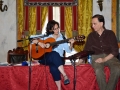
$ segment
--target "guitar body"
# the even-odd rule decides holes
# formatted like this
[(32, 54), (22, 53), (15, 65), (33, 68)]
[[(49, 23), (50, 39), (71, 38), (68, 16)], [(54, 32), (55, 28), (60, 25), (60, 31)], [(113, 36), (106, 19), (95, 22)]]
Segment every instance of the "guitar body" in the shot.
[[(39, 42), (43, 43), (50, 46), (48, 47), (50, 48), (42, 48), (38, 45), (34, 44), (31, 44), (29, 47), (29, 52), (32, 58), (37, 59), (38, 59), (42, 56), (47, 52), (51, 52), (52, 50), (52, 46), (58, 45), (59, 44), (64, 43), (70, 41), (68, 40), (72, 38), (62, 40), (58, 41), (54, 41), (56, 40), (53, 38), (48, 38), (45, 40), (40, 40), (39, 38)], [(84, 38), (85, 40), (85, 36), (83, 35), (79, 36), (73, 38), (74, 40), (78, 40), (78, 42), (82, 43), (83, 41)]]
[[(31, 54), (32, 58), (37, 59), (39, 58), (47, 52), (51, 52), (52, 50), (52, 46), (51, 46), (48, 48), (41, 48), (38, 44), (36, 47), (36, 44), (31, 44), (29, 47), (29, 53), (30, 51), (30, 47), (31, 49)], [(40, 40), (39, 38), (39, 42), (46, 44), (46, 43), (50, 43), (55, 42), (55, 39), (53, 38), (48, 38), (45, 40)]]

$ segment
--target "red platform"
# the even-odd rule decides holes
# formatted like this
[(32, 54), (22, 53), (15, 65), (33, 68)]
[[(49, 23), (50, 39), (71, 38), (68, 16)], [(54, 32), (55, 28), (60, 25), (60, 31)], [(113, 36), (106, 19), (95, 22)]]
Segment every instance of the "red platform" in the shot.
[[(28, 90), (29, 74), (29, 67), (27, 66), (9, 66), (7, 67), (0, 67), (0, 90)], [(48, 65), (47, 67), (41, 65), (39, 66), (32, 66), (31, 82), (31, 86), (30, 90), (57, 90), (57, 88), (49, 71)], [(86, 64), (76, 67), (77, 72), (76, 73), (76, 89), (74, 90), (99, 90), (96, 80), (95, 74), (93, 69), (90, 65)], [(65, 90), (73, 90), (74, 84), (73, 85), (74, 75), (74, 70), (73, 66), (66, 65), (65, 67), (64, 65), (65, 70), (67, 74), (70, 79), (70, 84), (66, 85), (65, 86), (62, 82), (62, 89)], [(105, 70), (106, 76), (106, 80), (108, 80), (109, 74), (109, 70), (106, 66)], [(120, 79), (116, 87), (116, 90), (120, 90)], [(62, 77), (62, 81), (63, 83), (63, 79)]]

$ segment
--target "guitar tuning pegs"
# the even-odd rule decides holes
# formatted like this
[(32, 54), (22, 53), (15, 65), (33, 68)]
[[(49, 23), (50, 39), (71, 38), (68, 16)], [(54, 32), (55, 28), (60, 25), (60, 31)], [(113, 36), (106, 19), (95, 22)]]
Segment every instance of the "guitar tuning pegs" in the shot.
[(83, 35), (79, 36), (83, 39), (85, 39), (85, 36)]

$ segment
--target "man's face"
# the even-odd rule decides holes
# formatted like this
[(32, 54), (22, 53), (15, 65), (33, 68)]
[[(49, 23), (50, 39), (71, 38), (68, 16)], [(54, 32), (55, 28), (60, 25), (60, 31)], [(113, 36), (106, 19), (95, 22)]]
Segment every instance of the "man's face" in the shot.
[(103, 27), (103, 22), (99, 22), (98, 19), (99, 18), (93, 18), (92, 21), (92, 28), (96, 31), (98, 31), (102, 29)]

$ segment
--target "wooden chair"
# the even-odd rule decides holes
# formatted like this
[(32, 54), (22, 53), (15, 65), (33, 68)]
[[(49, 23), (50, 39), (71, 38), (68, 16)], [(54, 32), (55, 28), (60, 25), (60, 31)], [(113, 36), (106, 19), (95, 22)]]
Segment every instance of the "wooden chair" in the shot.
[(7, 62), (10, 64), (18, 64), (24, 62), (22, 61), (27, 61), (28, 59), (28, 50), (23, 51), (25, 50), (21, 47), (17, 47), (16, 49), (10, 50), (8, 52), (7, 58)]

